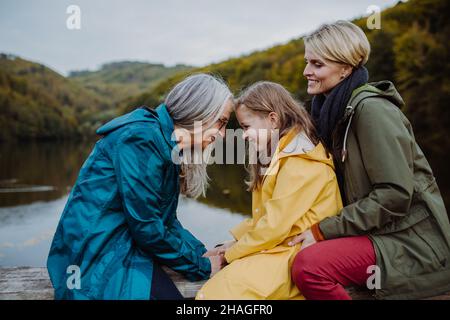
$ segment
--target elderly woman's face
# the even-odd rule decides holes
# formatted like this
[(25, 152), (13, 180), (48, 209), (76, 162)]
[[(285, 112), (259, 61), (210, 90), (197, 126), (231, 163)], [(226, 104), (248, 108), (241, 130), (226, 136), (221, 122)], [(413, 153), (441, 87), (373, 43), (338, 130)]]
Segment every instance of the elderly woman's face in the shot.
[(220, 117), (212, 127), (206, 128), (206, 125), (202, 127), (202, 135), (201, 144), (203, 151), (209, 145), (214, 142), (219, 135), (224, 139), (225, 135), (226, 126), (229, 120), (234, 108), (233, 100), (229, 99), (225, 104), (223, 113)]
[(316, 55), (305, 47), (305, 56), (306, 65), (303, 74), (308, 80), (307, 92), (311, 95), (325, 94), (329, 93), (332, 89), (348, 76), (352, 71), (350, 66), (327, 60), (325, 60)]

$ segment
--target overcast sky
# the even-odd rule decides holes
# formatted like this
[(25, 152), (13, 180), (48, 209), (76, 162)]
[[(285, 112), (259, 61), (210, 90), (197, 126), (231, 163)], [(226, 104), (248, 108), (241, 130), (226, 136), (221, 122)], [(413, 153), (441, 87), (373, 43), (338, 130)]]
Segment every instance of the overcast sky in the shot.
[[(12, 53), (31, 60), (40, 62), (64, 74), (71, 70), (94, 69), (107, 62), (125, 60), (136, 60), (170, 65), (181, 63), (200, 66), (248, 53), (258, 49), (264, 49), (300, 36), (313, 29), (322, 23), (342, 19), (350, 19), (364, 15), (369, 5), (377, 5), (382, 9), (395, 4), (398, 0), (316, 0), (312, 1), (294, 0), (115, 0), (0, 0), (0, 52)], [(69, 30), (65, 24), (70, 15), (66, 13), (68, 5), (78, 5), (81, 10), (81, 30)]]

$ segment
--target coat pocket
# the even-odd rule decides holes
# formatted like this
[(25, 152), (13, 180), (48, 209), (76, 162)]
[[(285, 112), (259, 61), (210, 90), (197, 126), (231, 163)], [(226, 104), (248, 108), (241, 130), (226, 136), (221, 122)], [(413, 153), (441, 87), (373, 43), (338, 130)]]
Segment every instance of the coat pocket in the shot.
[[(436, 241), (433, 235), (429, 230), (430, 224), (430, 219), (425, 219), (405, 231), (385, 236), (388, 237), (384, 242), (386, 248), (390, 266), (409, 279), (414, 279), (415, 277), (440, 271), (445, 268), (445, 256), (442, 252), (436, 245)], [(395, 273), (390, 273), (392, 278)], [(391, 241), (386, 240), (391, 239)]]
[(436, 258), (439, 263), (438, 267), (445, 267), (448, 263), (448, 257), (446, 257), (445, 252), (442, 245), (445, 240), (440, 237), (439, 229), (435, 223), (433, 217), (431, 217), (424, 221), (413, 228), (413, 230), (417, 235), (429, 248)]
[(430, 216), (428, 210), (424, 206), (424, 205), (419, 203), (411, 207), (408, 214), (400, 218), (398, 218), (389, 223), (380, 229), (371, 233), (374, 235), (378, 235), (389, 234), (403, 231), (410, 228), (419, 223)]

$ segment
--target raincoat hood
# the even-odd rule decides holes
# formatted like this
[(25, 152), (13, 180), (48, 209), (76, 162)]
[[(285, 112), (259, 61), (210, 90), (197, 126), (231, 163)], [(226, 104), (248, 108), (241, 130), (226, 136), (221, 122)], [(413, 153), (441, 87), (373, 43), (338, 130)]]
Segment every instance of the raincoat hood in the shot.
[(155, 122), (156, 112), (153, 110), (147, 108), (141, 107), (132, 112), (116, 118), (108, 122), (99, 128), (96, 132), (99, 135), (106, 135), (111, 132), (115, 130), (131, 123), (138, 122)]
[(154, 110), (149, 108), (145, 106), (138, 108), (132, 112), (116, 118), (103, 125), (95, 132), (99, 135), (103, 135), (104, 136), (114, 131), (119, 128), (123, 127), (132, 123), (141, 122), (145, 122), (159, 124), (165, 140), (172, 147), (176, 146), (176, 141), (172, 137), (174, 130), (174, 124), (165, 104), (161, 104)]
[(329, 166), (334, 170), (334, 165), (332, 157), (325, 149), (321, 143), (314, 145), (306, 135), (304, 132), (300, 132), (296, 129), (291, 129), (286, 135), (281, 138), (277, 146), (277, 148), (272, 158), (269, 166), (265, 174), (264, 180), (269, 175), (275, 175), (280, 168), (281, 161), (285, 158), (292, 157), (298, 157), (314, 161), (323, 163)]
[(321, 162), (330, 166), (334, 168), (334, 164), (331, 156), (326, 153), (321, 143), (314, 145), (304, 132), (299, 132), (296, 130), (292, 130), (285, 135), (285, 136), (281, 138), (277, 149), (276, 155), (279, 159), (292, 156), (296, 156), (315, 161)]
[(354, 90), (348, 102), (348, 105), (345, 112), (343, 121), (347, 123), (344, 136), (343, 145), (342, 156), (340, 160), (343, 162), (345, 162), (347, 155), (347, 143), (348, 135), (357, 106), (364, 100), (370, 98), (382, 98), (387, 100), (400, 109), (405, 105), (405, 104), (402, 98), (392, 82), (385, 80), (377, 82), (368, 83)]
[(380, 81), (378, 82), (369, 83), (358, 88), (353, 92), (350, 101), (357, 99), (363, 96), (368, 96), (368, 93), (372, 97), (376, 96), (384, 98), (388, 100), (395, 105), (401, 109), (405, 104), (402, 98), (391, 81)]

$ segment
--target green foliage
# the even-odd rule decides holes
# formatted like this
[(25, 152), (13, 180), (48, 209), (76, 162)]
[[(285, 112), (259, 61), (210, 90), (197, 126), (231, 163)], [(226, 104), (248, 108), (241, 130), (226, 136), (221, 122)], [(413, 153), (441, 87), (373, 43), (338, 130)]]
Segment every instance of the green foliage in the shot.
[(0, 140), (59, 139), (65, 139), (93, 135), (97, 127), (118, 115), (116, 104), (131, 95), (136, 95), (146, 90), (150, 89), (162, 79), (181, 71), (189, 70), (188, 66), (179, 65), (169, 68), (159, 65), (134, 62), (123, 62), (104, 65), (101, 70), (93, 72), (89, 71), (73, 72), (68, 79), (42, 65), (28, 61), (12, 55), (0, 54)]
[[(381, 30), (367, 30), (365, 17), (353, 21), (365, 30), (371, 44), (372, 52), (367, 66), (373, 81), (388, 79), (395, 83), (406, 102), (405, 114), (411, 119), (420, 142), (427, 152), (437, 152), (443, 155), (450, 153), (450, 143), (446, 137), (450, 122), (449, 110), (446, 106), (449, 96), (449, 47), (450, 29), (449, 22), (450, 3), (445, 0), (411, 0), (405, 3), (400, 2), (394, 7), (384, 10), (381, 15)], [(276, 46), (267, 50), (255, 52), (248, 55), (193, 70), (193, 72), (207, 72), (219, 75), (226, 80), (235, 94), (239, 94), (240, 90), (257, 81), (268, 80), (282, 84), (298, 98), (307, 104), (311, 98), (306, 94), (306, 81), (302, 75), (304, 67), (304, 48), (302, 39), (296, 39), (285, 44)], [(191, 72), (180, 73), (162, 82), (153, 89), (136, 97), (128, 99), (121, 105), (121, 112), (127, 112), (140, 105), (154, 106), (161, 102), (172, 86)]]
[[(367, 34), (372, 50), (367, 66), (371, 76), (371, 81), (390, 80), (397, 86), (406, 103), (404, 111), (412, 124), (418, 141), (434, 169), (447, 205), (450, 205), (450, 170), (447, 164), (450, 152), (450, 141), (448, 137), (450, 125), (450, 110), (447, 105), (450, 100), (450, 62), (449, 56), (450, 22), (450, 0), (411, 0), (405, 3), (400, 2), (395, 6), (381, 12), (381, 29), (367, 30), (366, 17), (354, 20)], [(285, 44), (276, 46), (267, 50), (255, 52), (248, 55), (193, 70), (193, 72), (208, 72), (222, 76), (228, 83), (235, 94), (239, 94), (240, 90), (257, 81), (264, 80), (274, 81), (283, 85), (308, 106), (311, 98), (306, 94), (306, 81), (302, 75), (304, 67), (304, 47), (301, 39), (296, 39)], [(178, 74), (162, 82), (152, 90), (134, 98), (129, 99), (119, 107), (122, 112), (127, 112), (139, 105), (155, 106), (162, 101), (172, 86), (191, 72)], [(236, 121), (230, 121), (230, 127), (237, 127)]]
[(395, 52), (396, 76), (399, 88), (407, 102), (405, 111), (415, 125), (417, 137), (429, 149), (434, 152), (450, 150), (450, 143), (446, 137), (450, 123), (450, 114), (447, 104), (450, 98), (449, 86), (448, 49), (444, 43), (440, 43), (427, 29), (422, 29), (416, 24), (410, 29), (396, 40), (394, 48)]
[[(23, 139), (62, 139), (72, 137), (79, 137), (86, 133), (82, 131), (81, 125), (89, 122), (92, 115), (109, 106), (102, 102), (101, 98), (88, 92), (78, 84), (73, 83), (57, 73), (42, 65), (24, 60), (15, 56), (0, 54), (0, 61), (0, 140)], [(90, 133), (93, 128), (89, 128)]]

